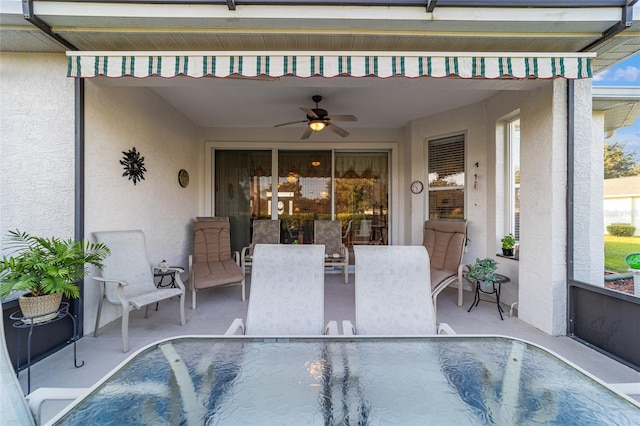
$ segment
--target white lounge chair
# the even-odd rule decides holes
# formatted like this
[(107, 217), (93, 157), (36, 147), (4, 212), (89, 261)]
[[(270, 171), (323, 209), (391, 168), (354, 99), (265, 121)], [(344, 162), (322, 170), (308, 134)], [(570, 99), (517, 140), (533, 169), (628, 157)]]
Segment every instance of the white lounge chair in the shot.
[(104, 298), (108, 302), (122, 307), (122, 333), (123, 351), (128, 353), (129, 349), (128, 329), (129, 315), (130, 310), (146, 307), (145, 317), (148, 316), (150, 305), (176, 296), (179, 297), (180, 319), (181, 325), (185, 325), (184, 300), (185, 289), (180, 277), (181, 268), (168, 268), (175, 271), (174, 278), (177, 288), (156, 288), (152, 271), (153, 267), (148, 260), (144, 233), (138, 229), (128, 231), (115, 231), (93, 232), (94, 236), (99, 243), (103, 243), (109, 247), (111, 254), (104, 262), (104, 267), (101, 272), (101, 276), (92, 278), (100, 283), (100, 294), (95, 326), (94, 337), (98, 335), (101, 314)]
[(25, 397), (12, 366), (6, 344), (6, 338), (4, 332), (3, 316), (0, 315), (0, 335), (1, 339), (0, 358), (0, 425), (40, 425), (42, 406), (44, 402), (56, 400), (61, 401), (65, 400), (72, 401), (82, 396), (88, 392), (88, 388), (38, 388)]
[(344, 275), (344, 282), (348, 285), (349, 276), (348, 272), (349, 262), (349, 251), (342, 242), (341, 227), (341, 222), (338, 220), (314, 220), (314, 244), (325, 246), (325, 267), (341, 267)]
[(337, 334), (337, 324), (334, 320), (325, 326), (324, 319), (324, 258), (325, 248), (321, 245), (279, 245), (259, 244), (254, 247), (253, 258), (253, 268), (246, 324), (242, 319), (235, 319), (225, 334), (230, 335), (239, 332), (246, 335), (308, 335)]
[(348, 320), (343, 321), (343, 334), (376, 335), (418, 335), (455, 334), (447, 324), (436, 325), (436, 318), (433, 311), (428, 254), (424, 246), (355, 246), (355, 310), (356, 322), (355, 326)]

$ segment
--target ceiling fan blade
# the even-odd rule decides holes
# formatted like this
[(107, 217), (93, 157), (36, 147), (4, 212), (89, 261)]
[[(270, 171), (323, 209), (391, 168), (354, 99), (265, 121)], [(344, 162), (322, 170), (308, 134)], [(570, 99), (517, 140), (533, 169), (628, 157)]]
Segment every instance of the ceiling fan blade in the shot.
[(344, 129), (332, 123), (327, 123), (327, 128), (342, 137), (347, 137), (350, 133)]
[(304, 119), (306, 120), (301, 120), (284, 123), (278, 124), (273, 126), (275, 127), (279, 127), (293, 124), (307, 122), (308, 120)]
[(353, 115), (332, 115), (325, 118), (329, 119), (327, 120), (334, 121), (357, 121), (357, 117)]
[(319, 118), (315, 112), (311, 109), (302, 107), (299, 108), (309, 116), (313, 118)]
[(302, 140), (309, 139), (310, 135), (314, 132), (313, 131), (311, 128), (307, 128), (305, 132), (303, 134), (301, 138)]

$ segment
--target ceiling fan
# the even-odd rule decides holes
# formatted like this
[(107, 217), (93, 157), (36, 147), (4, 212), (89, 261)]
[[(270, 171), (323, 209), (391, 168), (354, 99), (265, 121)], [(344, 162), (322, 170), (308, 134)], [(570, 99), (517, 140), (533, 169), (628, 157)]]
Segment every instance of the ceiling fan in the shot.
[(357, 118), (353, 115), (333, 115), (329, 116), (327, 110), (319, 108), (318, 104), (322, 100), (322, 96), (318, 95), (313, 95), (312, 100), (316, 103), (316, 107), (312, 109), (300, 107), (301, 110), (306, 113), (307, 117), (305, 120), (301, 120), (274, 125), (274, 127), (279, 127), (304, 122), (308, 123), (308, 127), (300, 139), (308, 139), (313, 132), (319, 132), (326, 128), (343, 137), (349, 136), (349, 132), (334, 123), (336, 121), (357, 121)]

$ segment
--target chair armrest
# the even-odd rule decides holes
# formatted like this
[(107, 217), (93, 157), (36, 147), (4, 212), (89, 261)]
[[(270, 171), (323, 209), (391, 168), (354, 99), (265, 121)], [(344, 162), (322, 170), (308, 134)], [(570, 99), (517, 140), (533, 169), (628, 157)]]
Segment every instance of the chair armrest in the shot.
[(237, 334), (237, 331), (240, 330), (242, 335), (246, 334), (245, 333), (245, 326), (243, 320), (240, 318), (238, 318), (234, 320), (225, 333), (225, 335), (233, 335)]
[(350, 320), (343, 320), (342, 324), (343, 330), (343, 335), (350, 336), (352, 336), (356, 334), (356, 332), (355, 328), (351, 322)]
[(59, 401), (64, 400), (68, 400), (72, 401), (79, 398), (84, 395), (89, 391), (89, 388), (46, 388), (39, 388), (30, 394), (26, 396), (27, 403), (36, 421), (37, 426), (41, 424), (42, 406), (44, 402), (55, 400)]
[(93, 279), (104, 284), (109, 283), (115, 283), (119, 285), (126, 286), (128, 285), (128, 282), (124, 280), (106, 279), (102, 277), (92, 277), (92, 279)]
[(250, 246), (246, 246), (241, 249), (241, 259), (244, 259), (248, 252), (250, 248)]
[(325, 327), (324, 334), (327, 335), (339, 335), (337, 321), (333, 320), (329, 321)]
[(437, 325), (437, 334), (456, 335), (457, 333), (446, 323), (441, 323)]
[(181, 278), (181, 273), (183, 273), (185, 269), (178, 267), (170, 267), (166, 270), (174, 272), (174, 281), (177, 286), (182, 290), (183, 294), (185, 293), (185, 287), (183, 282)]

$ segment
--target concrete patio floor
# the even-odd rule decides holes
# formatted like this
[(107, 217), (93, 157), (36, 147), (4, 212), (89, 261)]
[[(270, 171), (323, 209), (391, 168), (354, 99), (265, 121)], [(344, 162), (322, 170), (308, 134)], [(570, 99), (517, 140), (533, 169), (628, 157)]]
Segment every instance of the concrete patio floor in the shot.
[[(187, 322), (185, 326), (179, 326), (178, 300), (169, 300), (161, 303), (158, 311), (152, 311), (147, 319), (144, 318), (144, 309), (132, 312), (130, 320), (130, 352), (123, 354), (119, 319), (102, 327), (97, 338), (91, 334), (83, 337), (77, 343), (78, 360), (86, 362), (82, 368), (75, 368), (73, 364), (73, 345), (68, 346), (47, 358), (33, 365), (31, 369), (31, 390), (41, 387), (90, 387), (125, 359), (146, 345), (165, 338), (181, 335), (210, 335), (223, 334), (235, 318), (245, 318), (250, 294), (250, 275), (247, 275), (247, 301), (241, 302), (239, 286), (205, 290), (198, 292), (198, 310), (190, 310), (190, 294), (185, 306)], [(538, 344), (553, 351), (604, 381), (609, 383), (624, 382), (640, 382), (640, 373), (603, 355), (596, 351), (567, 337), (553, 337), (517, 319), (516, 310), (513, 317), (508, 317), (509, 307), (504, 305), (506, 313), (503, 322), (499, 317), (495, 303), (482, 302), (470, 312), (466, 312), (473, 299), (473, 293), (465, 291), (463, 308), (456, 305), (456, 290), (451, 288), (442, 292), (438, 299), (438, 321), (447, 323), (459, 334), (495, 334), (516, 337)], [(325, 321), (336, 320), (340, 323), (344, 318), (355, 322), (354, 301), (354, 275), (350, 274), (349, 284), (345, 285), (341, 274), (326, 273), (325, 278)], [(43, 421), (47, 421), (64, 407), (65, 403), (47, 402), (43, 409)], [(27, 371), (22, 371), (19, 376), (23, 389), (27, 389)]]

